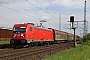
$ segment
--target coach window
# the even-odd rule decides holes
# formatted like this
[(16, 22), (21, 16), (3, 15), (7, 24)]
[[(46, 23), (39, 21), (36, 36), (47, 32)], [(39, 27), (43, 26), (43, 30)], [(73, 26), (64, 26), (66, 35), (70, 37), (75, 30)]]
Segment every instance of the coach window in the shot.
[(32, 32), (32, 27), (30, 27), (30, 32)]

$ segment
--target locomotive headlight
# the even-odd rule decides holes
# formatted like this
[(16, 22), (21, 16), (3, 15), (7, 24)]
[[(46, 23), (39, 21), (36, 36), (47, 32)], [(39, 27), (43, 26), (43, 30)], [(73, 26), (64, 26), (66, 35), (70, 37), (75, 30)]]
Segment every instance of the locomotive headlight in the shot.
[(22, 37), (24, 34), (21, 34)]
[(25, 34), (21, 34), (22, 37), (25, 37)]

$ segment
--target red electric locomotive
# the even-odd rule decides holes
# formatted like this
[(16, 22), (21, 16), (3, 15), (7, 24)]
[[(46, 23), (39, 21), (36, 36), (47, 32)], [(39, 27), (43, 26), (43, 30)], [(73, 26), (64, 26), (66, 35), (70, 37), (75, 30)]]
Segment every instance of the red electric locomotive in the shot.
[(12, 31), (12, 39), (10, 40), (10, 44), (18, 45), (19, 44), (20, 45), (21, 44), (25, 45), (23, 44), (29, 44), (33, 45), (43, 43), (49, 42), (50, 43), (54, 41), (54, 39), (53, 30), (51, 29), (46, 29), (38, 27), (34, 27), (34, 24), (32, 23), (26, 23), (22, 24), (15, 24)]

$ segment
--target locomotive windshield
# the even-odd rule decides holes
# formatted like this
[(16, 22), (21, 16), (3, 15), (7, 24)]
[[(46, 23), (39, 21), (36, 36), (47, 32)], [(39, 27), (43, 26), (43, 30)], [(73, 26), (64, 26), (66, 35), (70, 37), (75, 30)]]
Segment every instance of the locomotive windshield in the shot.
[(14, 31), (20, 31), (18, 32), (22, 31), (26, 31), (26, 26), (14, 26), (13, 32)]

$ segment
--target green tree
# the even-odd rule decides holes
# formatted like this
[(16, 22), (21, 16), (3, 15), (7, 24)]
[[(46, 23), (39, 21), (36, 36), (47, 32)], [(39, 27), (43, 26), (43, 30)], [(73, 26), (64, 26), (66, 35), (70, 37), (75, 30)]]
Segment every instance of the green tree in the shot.
[(88, 33), (86, 37), (85, 35), (82, 39), (83, 39), (83, 42), (85, 42), (89, 40), (90, 40), (90, 33)]
[(89, 41), (90, 39), (90, 33), (88, 33), (87, 38)]

